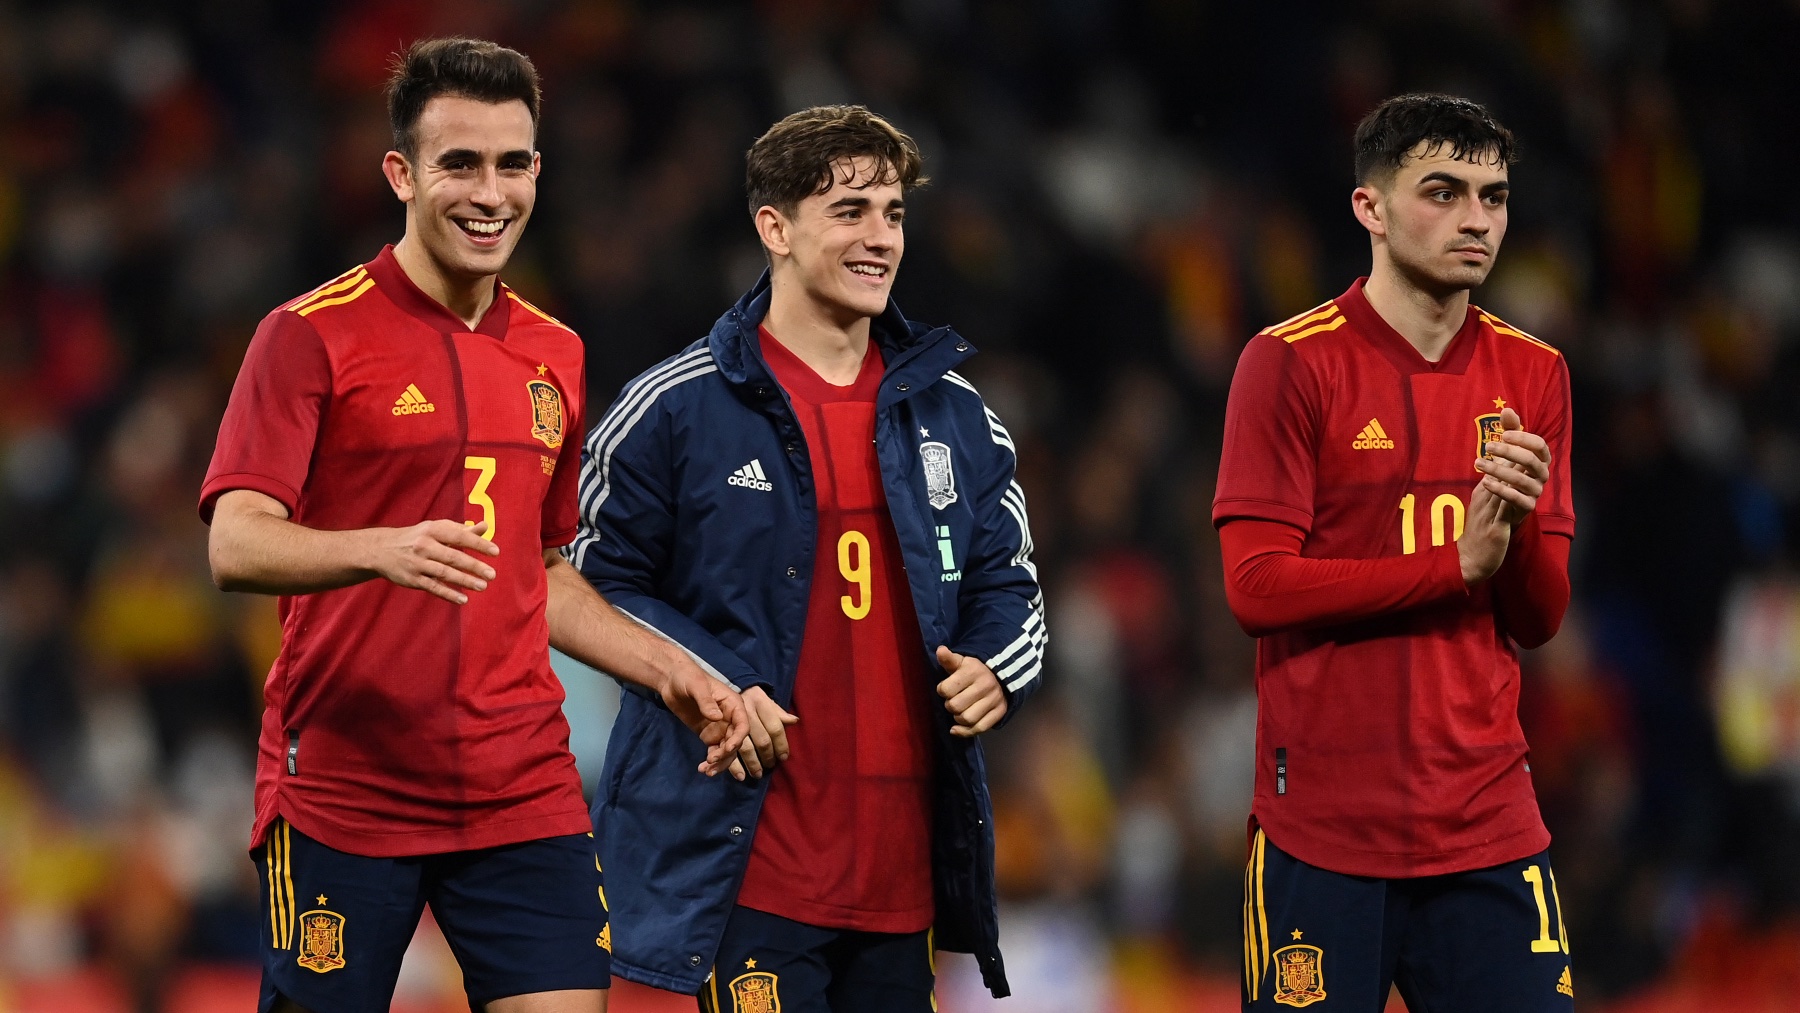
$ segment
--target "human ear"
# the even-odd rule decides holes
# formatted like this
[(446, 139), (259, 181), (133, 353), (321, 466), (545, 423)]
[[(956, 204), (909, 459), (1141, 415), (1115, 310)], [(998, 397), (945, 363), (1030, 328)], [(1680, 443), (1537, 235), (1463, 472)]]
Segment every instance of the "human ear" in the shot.
[(791, 252), (791, 243), (789, 233), (791, 225), (786, 216), (772, 206), (766, 204), (757, 210), (754, 221), (756, 229), (763, 244), (771, 256), (788, 256)]
[(382, 164), (382, 172), (398, 199), (405, 203), (410, 203), (415, 195), (412, 168), (406, 157), (396, 150), (390, 150), (385, 155)]

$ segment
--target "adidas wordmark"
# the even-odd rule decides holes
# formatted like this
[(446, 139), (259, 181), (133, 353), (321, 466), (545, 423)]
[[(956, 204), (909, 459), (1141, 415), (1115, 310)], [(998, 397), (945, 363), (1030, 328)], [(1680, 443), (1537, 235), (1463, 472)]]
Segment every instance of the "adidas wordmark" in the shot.
[(1395, 442), (1385, 433), (1378, 420), (1372, 418), (1353, 442), (1353, 449), (1364, 450), (1384, 449), (1388, 450), (1395, 449)]
[(728, 478), (728, 484), (739, 487), (761, 491), (772, 491), (773, 487), (772, 483), (767, 480), (760, 463), (760, 459), (754, 459), (748, 464), (738, 469)]

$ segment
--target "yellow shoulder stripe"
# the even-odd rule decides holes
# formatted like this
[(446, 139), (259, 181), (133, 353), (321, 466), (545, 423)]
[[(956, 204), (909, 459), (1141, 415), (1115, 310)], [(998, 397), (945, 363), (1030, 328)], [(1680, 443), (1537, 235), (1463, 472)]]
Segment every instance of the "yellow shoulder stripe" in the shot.
[(511, 288), (506, 288), (505, 293), (512, 300), (530, 312), (547, 322), (568, 331), (572, 334), (576, 333), (572, 328), (553, 317), (518, 295)]
[(375, 279), (364, 277), (357, 286), (346, 294), (316, 301), (296, 311), (303, 317), (321, 309), (351, 302), (360, 297), (375, 285)]
[(1307, 324), (1327, 318), (1339, 312), (1335, 302), (1327, 303), (1268, 328), (1268, 334), (1281, 335), (1285, 332), (1298, 329)]
[(345, 290), (358, 284), (366, 275), (366, 269), (360, 265), (289, 303), (285, 308), (296, 311), (307, 304)]
[(1332, 331), (1338, 329), (1346, 323), (1348, 318), (1340, 314), (1326, 322), (1317, 324), (1300, 331), (1282, 336), (1282, 340), (1288, 343), (1293, 343), (1316, 333)]
[(1561, 352), (1553, 346), (1527, 333), (1508, 324), (1496, 317), (1484, 311), (1477, 308), (1480, 319), (1489, 325), (1498, 333), (1521, 339), (1557, 355)]

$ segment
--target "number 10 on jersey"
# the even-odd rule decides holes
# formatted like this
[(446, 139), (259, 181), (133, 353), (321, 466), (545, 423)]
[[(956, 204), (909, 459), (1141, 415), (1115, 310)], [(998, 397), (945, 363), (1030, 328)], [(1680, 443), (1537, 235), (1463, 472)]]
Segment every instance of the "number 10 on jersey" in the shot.
[[(1438, 495), (1432, 502), (1429, 511), (1432, 546), (1443, 546), (1446, 542), (1446, 517), (1449, 519), (1449, 537), (1451, 541), (1459, 540), (1464, 530), (1466, 508), (1461, 498), (1452, 492)], [(1416, 496), (1409, 492), (1400, 500), (1402, 554), (1413, 554), (1417, 551)]]

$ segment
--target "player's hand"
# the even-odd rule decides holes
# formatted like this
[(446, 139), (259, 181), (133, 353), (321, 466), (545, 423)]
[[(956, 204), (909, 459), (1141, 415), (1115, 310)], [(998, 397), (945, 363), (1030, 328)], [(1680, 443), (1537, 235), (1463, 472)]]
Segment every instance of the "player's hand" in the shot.
[(1492, 577), (1503, 564), (1513, 527), (1506, 515), (1509, 503), (1491, 490), (1490, 483), (1497, 481), (1490, 476), (1485, 476), (1472, 490), (1466, 523), (1462, 535), (1456, 542), (1462, 573), (1466, 586), (1472, 587)]
[(1547, 443), (1541, 436), (1523, 431), (1518, 414), (1512, 408), (1505, 408), (1501, 415), (1502, 432), (1500, 441), (1487, 443), (1483, 449), (1487, 455), (1477, 460), (1476, 467), (1486, 475), (1483, 481), (1491, 493), (1507, 503), (1503, 513), (1509, 524), (1518, 525), (1533, 511), (1550, 477), (1551, 454)]
[(790, 754), (786, 728), (799, 721), (798, 716), (784, 710), (770, 698), (761, 686), (753, 686), (741, 695), (749, 720), (749, 734), (743, 741), (729, 767), (732, 776), (740, 782), (747, 777), (761, 777), (779, 762), (787, 760)]
[(959, 737), (972, 738), (994, 727), (1008, 712), (1008, 704), (1000, 681), (986, 664), (974, 657), (960, 655), (941, 645), (936, 652), (936, 658), (948, 676), (937, 685), (937, 692), (946, 702), (945, 706), (954, 718), (951, 734)]
[(482, 536), (488, 528), (485, 520), (469, 527), (458, 521), (442, 519), (426, 521), (406, 528), (368, 528), (369, 544), (367, 569), (400, 586), (419, 589), (456, 604), (466, 604), (468, 599), (463, 590), (482, 591), (497, 572), (477, 555), (498, 556), (500, 548)]
[(750, 725), (748, 710), (735, 688), (704, 671), (678, 650), (658, 693), (666, 706), (708, 746), (706, 760), (699, 765), (699, 771), (709, 777), (714, 776), (733, 764), (740, 748), (748, 740)]

